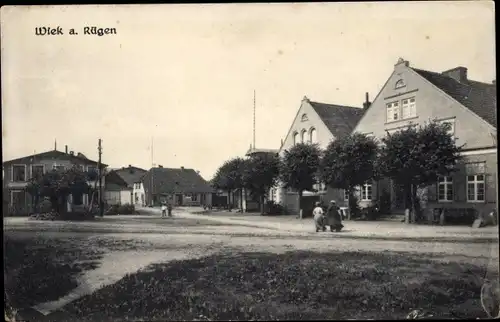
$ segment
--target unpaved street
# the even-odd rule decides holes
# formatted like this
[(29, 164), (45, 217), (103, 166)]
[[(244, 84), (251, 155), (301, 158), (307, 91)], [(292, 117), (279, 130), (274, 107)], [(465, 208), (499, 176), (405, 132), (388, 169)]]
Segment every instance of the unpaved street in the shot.
[(378, 252), (406, 252), (440, 261), (468, 262), (494, 270), (498, 268), (498, 244), (471, 243), (429, 242), (339, 238), (336, 234), (285, 231), (277, 229), (254, 227), (244, 222), (215, 222), (185, 213), (176, 213), (174, 218), (164, 219), (158, 218), (153, 215), (146, 218), (135, 217), (123, 218), (118, 217), (100, 222), (84, 223), (47, 222), (14, 220), (4, 225), (4, 231), (11, 239), (29, 239), (36, 238), (49, 241), (58, 241), (61, 247), (79, 247), (104, 254), (97, 261), (97, 268), (85, 271), (79, 278), (79, 286), (68, 294), (56, 301), (38, 304), (36, 308), (43, 313), (49, 313), (82, 296), (89, 294), (106, 285), (115, 283), (127, 274), (133, 273), (146, 267), (151, 264), (200, 257), (222, 252), (235, 253), (240, 251), (281, 253), (294, 250), (309, 250), (321, 252), (363, 251)]

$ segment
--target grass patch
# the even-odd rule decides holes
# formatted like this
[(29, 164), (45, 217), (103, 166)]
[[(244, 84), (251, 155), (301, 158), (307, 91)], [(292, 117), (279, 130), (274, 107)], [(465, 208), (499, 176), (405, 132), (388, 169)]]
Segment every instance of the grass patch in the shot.
[(236, 255), (217, 255), (195, 260), (173, 262), (169, 264), (152, 265), (149, 270), (127, 276), (114, 285), (108, 286), (65, 307), (74, 320), (108, 321), (129, 319), (156, 320), (203, 320), (362, 319), (392, 319), (405, 318), (411, 309), (421, 308), (431, 313), (437, 318), (468, 318), (485, 317), (480, 302), (480, 290), (486, 269), (473, 265), (438, 262), (402, 254), (384, 253), (335, 253), (289, 252), (281, 255), (268, 253), (243, 253)]
[(97, 264), (94, 260), (100, 257), (98, 252), (78, 247), (82, 240), (72, 239), (59, 240), (55, 239), (36, 238), (20, 239), (8, 237), (7, 233), (4, 237), (4, 262), (5, 292), (10, 306), (20, 310), (43, 302), (55, 300), (66, 294), (77, 286), (76, 278), (82, 271), (95, 268)]

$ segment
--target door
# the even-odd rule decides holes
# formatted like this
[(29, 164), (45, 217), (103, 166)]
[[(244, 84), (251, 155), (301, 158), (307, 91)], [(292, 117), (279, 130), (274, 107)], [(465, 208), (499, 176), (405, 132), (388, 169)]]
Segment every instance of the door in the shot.
[(182, 194), (177, 194), (176, 197), (176, 203), (178, 206), (182, 206), (183, 198)]

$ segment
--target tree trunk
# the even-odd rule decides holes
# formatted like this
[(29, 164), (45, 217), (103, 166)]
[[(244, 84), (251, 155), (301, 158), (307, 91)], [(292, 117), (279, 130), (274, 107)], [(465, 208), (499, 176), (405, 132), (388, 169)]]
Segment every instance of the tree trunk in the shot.
[(416, 209), (415, 205), (416, 199), (416, 188), (414, 184), (411, 184), (410, 186), (411, 198), (411, 223), (416, 223)]
[(300, 190), (298, 192), (298, 208), (299, 212), (298, 217), (300, 219), (302, 219), (303, 214), (301, 206), (301, 201), (303, 192), (304, 191)]
[(348, 218), (346, 219), (351, 220), (352, 213), (351, 204), (351, 198), (353, 197), (352, 194), (352, 189), (350, 186), (347, 190), (348, 196)]
[(231, 191), (229, 188), (228, 192), (228, 196), (227, 200), (228, 204), (228, 209), (230, 212), (232, 207), (230, 206), (232, 205), (231, 200)]
[(263, 215), (265, 211), (263, 210), (265, 210), (264, 207), (264, 195), (261, 195), (260, 198), (260, 209), (261, 215)]
[(246, 190), (244, 195), (243, 190), (243, 188), (240, 188), (240, 209), (242, 214), (244, 212), (243, 205), (243, 197), (246, 196)]

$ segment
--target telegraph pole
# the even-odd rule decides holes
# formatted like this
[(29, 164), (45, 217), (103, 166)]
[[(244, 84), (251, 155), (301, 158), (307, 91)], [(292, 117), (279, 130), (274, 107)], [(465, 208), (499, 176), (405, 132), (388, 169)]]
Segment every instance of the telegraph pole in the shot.
[(98, 162), (98, 168), (99, 188), (99, 206), (100, 216), (103, 217), (104, 212), (102, 198), (102, 164), (101, 160), (102, 152), (102, 144), (101, 146), (102, 141), (100, 138), (98, 141), (98, 157), (99, 155)]

